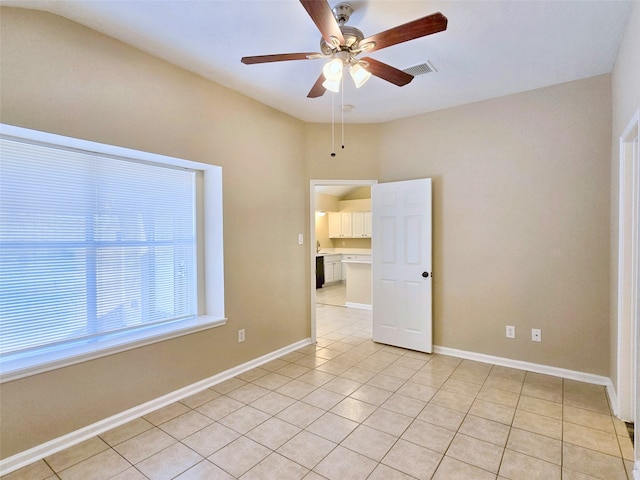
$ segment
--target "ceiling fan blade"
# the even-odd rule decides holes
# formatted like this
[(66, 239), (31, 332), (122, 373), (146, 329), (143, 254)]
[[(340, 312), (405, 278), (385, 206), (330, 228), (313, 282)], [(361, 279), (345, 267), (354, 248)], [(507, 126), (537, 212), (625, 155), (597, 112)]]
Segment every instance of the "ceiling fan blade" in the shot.
[(335, 38), (339, 45), (346, 43), (338, 24), (330, 7), (326, 0), (299, 0), (317, 27), (325, 41), (330, 45), (335, 45), (335, 44), (331, 37)]
[(298, 53), (278, 54), (266, 55), (254, 56), (242, 57), (241, 62), (244, 64), (255, 64), (273, 62), (295, 60), (305, 60), (317, 58), (323, 55), (316, 52), (308, 52), (306, 53)]
[(309, 98), (317, 98), (321, 96), (325, 93), (326, 89), (323, 87), (322, 83), (324, 82), (325, 78), (323, 74), (320, 74), (320, 75), (315, 83), (309, 92), (307, 96)]
[(375, 76), (394, 84), (398, 86), (403, 86), (409, 83), (413, 80), (414, 76), (396, 68), (384, 63), (368, 57), (360, 59), (363, 63), (366, 62), (367, 66), (363, 65), (363, 68)]
[(375, 43), (370, 47), (364, 49), (367, 53), (411, 40), (429, 35), (446, 30), (448, 21), (446, 17), (439, 12), (407, 23), (363, 39), (359, 44), (362, 46), (368, 43)]

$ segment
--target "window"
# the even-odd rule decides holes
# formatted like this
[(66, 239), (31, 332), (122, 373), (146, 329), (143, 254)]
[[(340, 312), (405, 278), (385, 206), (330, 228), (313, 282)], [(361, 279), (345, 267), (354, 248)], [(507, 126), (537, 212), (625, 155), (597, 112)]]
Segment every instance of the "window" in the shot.
[(3, 381), (224, 323), (222, 276), (221, 168), (188, 161), (83, 141), (2, 125), (0, 140), (0, 369)]

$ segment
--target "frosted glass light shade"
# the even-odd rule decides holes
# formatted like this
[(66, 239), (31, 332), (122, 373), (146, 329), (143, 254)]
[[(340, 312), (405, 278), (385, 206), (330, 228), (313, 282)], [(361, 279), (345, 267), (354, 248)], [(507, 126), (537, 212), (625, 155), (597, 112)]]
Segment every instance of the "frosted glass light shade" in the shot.
[(326, 89), (334, 93), (338, 93), (340, 88), (340, 83), (342, 78), (343, 70), (343, 64), (342, 60), (336, 58), (327, 63), (323, 68), (323, 73), (325, 80), (322, 85)]
[(325, 80), (322, 84), (322, 85), (325, 89), (330, 91), (334, 93), (339, 93), (340, 85), (340, 80), (331, 81), (329, 80)]
[(371, 73), (367, 71), (363, 68), (357, 63), (352, 65), (350, 69), (350, 74), (355, 84), (356, 88), (359, 88), (366, 83), (371, 76)]
[(343, 64), (341, 60), (336, 58), (324, 65), (323, 70), (323, 74), (326, 80), (333, 81), (337, 81), (341, 80), (343, 68)]

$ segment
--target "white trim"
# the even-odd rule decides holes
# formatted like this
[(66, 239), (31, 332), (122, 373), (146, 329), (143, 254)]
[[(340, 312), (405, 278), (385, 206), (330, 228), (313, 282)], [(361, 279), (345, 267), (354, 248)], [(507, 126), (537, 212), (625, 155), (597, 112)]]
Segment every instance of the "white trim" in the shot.
[(609, 401), (613, 415), (620, 419), (619, 400), (616, 389), (611, 378), (607, 377), (607, 382), (605, 385), (607, 389), (607, 393), (609, 398)]
[(345, 302), (345, 306), (349, 308), (353, 308), (367, 310), (371, 311), (372, 310), (372, 306), (371, 304), (367, 304), (351, 302)]
[(633, 142), (638, 142), (640, 125), (640, 108), (634, 114), (619, 139), (618, 224), (617, 307), (617, 373), (616, 384), (619, 395), (618, 399), (619, 403), (615, 404), (622, 419), (628, 421), (633, 421), (635, 416), (634, 394), (635, 394), (634, 368), (636, 328), (634, 317), (637, 299), (635, 295), (638, 288), (638, 273), (636, 269), (640, 247), (638, 243), (638, 200), (640, 196), (640, 187), (637, 178), (640, 167), (640, 159), (637, 152), (633, 152)]
[(640, 480), (640, 461), (636, 461), (638, 462), (635, 462), (635, 466), (633, 472), (633, 480)]
[(257, 367), (310, 344), (311, 340), (307, 338), (267, 354), (185, 387), (92, 424), (7, 458), (0, 461), (0, 477), (86, 440), (143, 416), (226, 380)]
[(610, 378), (603, 376), (561, 368), (500, 357), (434, 345), (434, 353), (441, 354), (502, 366), (544, 374), (593, 384), (605, 386), (612, 405), (618, 405), (612, 401), (616, 399), (614, 386)]

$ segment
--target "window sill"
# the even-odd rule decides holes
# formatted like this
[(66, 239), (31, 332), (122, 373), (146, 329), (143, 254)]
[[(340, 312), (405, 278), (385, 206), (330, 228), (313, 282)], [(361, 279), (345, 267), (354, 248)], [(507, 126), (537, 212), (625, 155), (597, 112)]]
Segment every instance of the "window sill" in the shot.
[(6, 382), (60, 368), (129, 350), (189, 334), (224, 325), (226, 324), (226, 318), (209, 315), (203, 315), (171, 324), (154, 326), (137, 332), (129, 332), (94, 341), (60, 347), (56, 350), (48, 349), (48, 351), (29, 355), (7, 355), (7, 358), (0, 359), (0, 383)]

